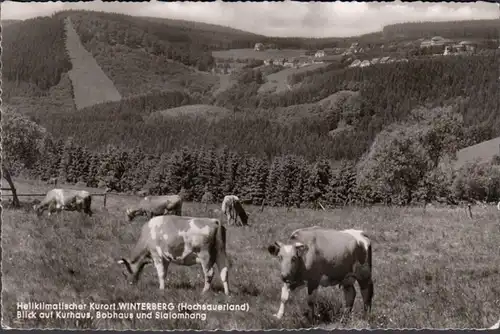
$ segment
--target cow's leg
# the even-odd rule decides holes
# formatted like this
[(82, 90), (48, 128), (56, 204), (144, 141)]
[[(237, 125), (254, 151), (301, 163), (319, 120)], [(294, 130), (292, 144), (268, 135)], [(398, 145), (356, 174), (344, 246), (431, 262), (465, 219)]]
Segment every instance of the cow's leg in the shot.
[(202, 268), (204, 276), (204, 287), (202, 291), (202, 294), (206, 293), (210, 288), (211, 283), (214, 275), (214, 269), (213, 267), (215, 263), (215, 261), (211, 258), (209, 254), (205, 255), (200, 255), (200, 261)]
[(225, 252), (225, 251), (218, 250), (216, 256), (216, 261), (217, 267), (219, 271), (220, 277), (222, 282), (225, 295), (229, 295), (228, 274), (228, 263), (227, 256)]
[(309, 307), (310, 312), (309, 317), (309, 321), (312, 323), (315, 317), (314, 308), (315, 296), (315, 290), (316, 292), (319, 285), (319, 282), (313, 281), (308, 281), (307, 284), (308, 295), (307, 299), (307, 303)]
[(356, 291), (353, 283), (350, 279), (349, 281), (343, 284), (344, 297), (345, 301), (345, 306), (344, 315), (348, 315), (351, 313), (354, 303), (356, 295)]
[(166, 268), (164, 265), (165, 262), (161, 255), (162, 254), (152, 254), (152, 256), (155, 267), (157, 271), (159, 282), (159, 288), (160, 290), (164, 290), (165, 286)]
[(290, 285), (286, 283), (284, 283), (282, 287), (281, 292), (280, 304), (278, 312), (275, 314), (274, 315), (276, 318), (281, 319), (284, 313), (286, 303), (288, 302), (290, 296), (291, 288), (290, 290)]
[(371, 277), (368, 277), (361, 280), (358, 280), (364, 305), (364, 316), (365, 318), (370, 311), (371, 311), (371, 307), (374, 291), (374, 286)]

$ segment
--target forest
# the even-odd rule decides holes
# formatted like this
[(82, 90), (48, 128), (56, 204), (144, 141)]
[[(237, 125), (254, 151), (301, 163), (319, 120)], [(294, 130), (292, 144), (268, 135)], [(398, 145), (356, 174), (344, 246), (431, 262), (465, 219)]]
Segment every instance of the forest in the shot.
[(403, 38), (408, 39), (431, 38), (435, 36), (444, 36), (451, 39), (479, 39), (483, 40), (492, 39), (498, 39), (500, 32), (498, 27), (500, 22), (497, 18), (490, 20), (467, 20), (457, 21), (435, 22), (413, 22), (394, 24), (385, 26), (382, 31), (384, 38)]
[[(90, 186), (106, 186), (118, 191), (132, 192), (144, 189), (153, 194), (183, 190), (190, 199), (199, 199), (208, 188), (217, 198), (230, 191), (259, 203), (265, 199), (269, 205), (307, 206), (319, 200), (330, 205), (343, 205), (347, 203), (409, 203), (439, 199), (449, 201), (464, 199), (492, 200), (499, 195), (491, 190), (498, 180), (494, 163), (469, 165), (457, 171), (449, 166), (449, 173), (438, 165), (458, 149), (500, 136), (499, 55), (497, 51), (475, 56), (443, 57), (411, 60), (407, 63), (380, 64), (364, 68), (342, 68), (335, 65), (289, 77), (293, 90), (279, 94), (257, 93), (267, 74), (249, 65), (236, 76), (237, 84), (214, 97), (207, 89), (160, 90), (152, 89), (146, 94), (131, 95), (121, 101), (97, 105), (80, 110), (55, 106), (53, 110), (37, 112), (37, 108), (48, 108), (34, 103), (25, 114), (45, 128), (50, 136), (39, 161), (28, 169), (31, 176), (46, 179), (59, 176), (69, 183), (82, 182)], [(212, 67), (211, 48), (252, 47), (255, 41), (262, 41), (261, 36), (230, 30), (216, 31), (184, 23), (138, 18), (118, 14), (70, 11), (47, 17), (15, 23), (4, 27), (4, 76), (10, 87), (30, 82), (39, 88), (31, 96), (52, 96), (50, 91), (71, 68), (64, 44), (64, 17), (70, 15), (83, 44), (90, 49), (115, 43), (137, 49), (144, 48), (151, 54), (201, 69)], [(228, 108), (232, 113), (216, 121), (203, 117), (180, 116), (146, 121), (152, 112), (192, 104), (209, 104)], [(326, 40), (289, 39), (268, 39), (280, 47), (310, 47)], [(281, 111), (291, 107), (315, 110), (312, 114), (278, 122)], [(341, 91), (357, 92), (354, 97), (325, 106), (317, 102)], [(406, 24), (387, 28), (388, 34), (425, 29), (425, 25)], [(454, 24), (428, 27), (432, 33), (444, 35)], [(488, 28), (482, 29), (473, 26), (465, 33), (490, 36)], [(419, 163), (421, 174), (410, 174), (407, 168)], [(453, 144), (442, 148), (437, 143), (453, 137)], [(480, 182), (471, 177), (493, 176)], [(387, 152), (401, 152), (399, 160)]]

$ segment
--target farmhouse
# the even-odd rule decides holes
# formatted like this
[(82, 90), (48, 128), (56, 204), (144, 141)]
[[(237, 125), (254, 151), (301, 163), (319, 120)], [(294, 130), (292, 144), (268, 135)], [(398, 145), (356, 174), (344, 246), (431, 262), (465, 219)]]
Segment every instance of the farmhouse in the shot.
[(452, 40), (446, 39), (440, 36), (434, 36), (429, 40), (425, 40), (421, 42), (420, 47), (423, 48), (435, 46), (444, 46), (453, 43), (453, 41)]
[(361, 60), (357, 59), (353, 61), (354, 62), (350, 64), (349, 67), (357, 67), (361, 64)]
[(285, 58), (278, 58), (273, 60), (273, 64), (278, 65), (284, 66), (284, 64), (286, 60)]
[(254, 50), (257, 51), (262, 51), (264, 50), (264, 46), (263, 43), (256, 43), (254, 47)]
[(390, 58), (389, 56), (384, 56), (386, 57), (382, 57), (379, 62), (380, 64), (384, 64), (387, 63)]
[(326, 54), (324, 50), (320, 50), (316, 52), (314, 56), (314, 57), (318, 58), (325, 57)]
[(359, 67), (367, 67), (371, 65), (371, 62), (368, 60), (363, 60), (359, 65)]

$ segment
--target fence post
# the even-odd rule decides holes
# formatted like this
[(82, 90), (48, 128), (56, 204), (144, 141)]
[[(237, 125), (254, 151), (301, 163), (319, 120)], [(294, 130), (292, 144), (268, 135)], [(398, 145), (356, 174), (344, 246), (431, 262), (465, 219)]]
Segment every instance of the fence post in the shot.
[(471, 205), (472, 204), (468, 203), (466, 209), (467, 212), (470, 219), (473, 219), (471, 207)]
[(104, 208), (106, 208), (107, 198), (107, 194), (109, 190), (109, 188), (106, 188), (104, 191), (103, 197), (104, 195), (103, 204)]

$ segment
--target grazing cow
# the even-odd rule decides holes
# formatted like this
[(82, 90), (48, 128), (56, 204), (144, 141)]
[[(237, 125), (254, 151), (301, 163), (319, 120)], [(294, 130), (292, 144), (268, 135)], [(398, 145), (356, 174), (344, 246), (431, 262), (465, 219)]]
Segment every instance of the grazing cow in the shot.
[(338, 286), (343, 288), (346, 305), (346, 313), (350, 313), (354, 303), (356, 292), (354, 285), (355, 281), (359, 283), (364, 303), (364, 316), (371, 310), (371, 302), (373, 297), (372, 266), (372, 244), (363, 231), (349, 229), (340, 231), (316, 227), (298, 229), (293, 232), (290, 238), (294, 243), (285, 244), (278, 241), (268, 247), (268, 252), (280, 260), (281, 276), (283, 283), (281, 294), (281, 303), (278, 311), (274, 316), (279, 319), (283, 316), (285, 305), (289, 298), (290, 292), (306, 284), (308, 291), (308, 304), (310, 308), (310, 321), (314, 315), (313, 293), (320, 286)]
[(201, 203), (204, 204), (204, 210), (207, 211), (208, 205), (209, 204), (213, 203), (214, 197), (212, 193), (208, 191), (206, 191), (203, 195), (201, 199)]
[(182, 198), (178, 195), (164, 195), (162, 196), (150, 196), (144, 197), (136, 207), (129, 208), (125, 211), (129, 221), (132, 221), (136, 216), (141, 215), (146, 215), (150, 220), (152, 217), (164, 215), (171, 213), (175, 215), (182, 216), (182, 207), (183, 203)]
[(53, 189), (48, 192), (43, 200), (39, 204), (35, 204), (33, 208), (39, 217), (40, 217), (47, 208), (49, 217), (54, 212), (61, 212), (62, 210), (83, 212), (91, 217), (93, 213), (91, 210), (91, 196), (89, 192), (83, 190), (61, 189)]
[(241, 225), (248, 225), (248, 216), (242, 206), (240, 201), (238, 197), (234, 195), (228, 195), (224, 197), (222, 204), (222, 213), (227, 216), (228, 224), (232, 224), (237, 225), (237, 216), (239, 216), (241, 221)]
[(225, 294), (229, 295), (228, 280), (228, 264), (226, 252), (226, 229), (218, 219), (175, 216), (164, 215), (153, 218), (143, 225), (140, 237), (129, 260), (122, 258), (117, 262), (125, 265), (130, 284), (136, 283), (145, 264), (150, 263), (151, 257), (157, 270), (159, 282), (159, 287), (162, 291), (165, 286), (165, 280), (169, 264), (173, 263), (185, 266), (191, 266), (198, 263), (202, 266), (205, 284), (202, 293), (207, 292), (214, 275), (214, 263), (218, 267), (223, 285)]

